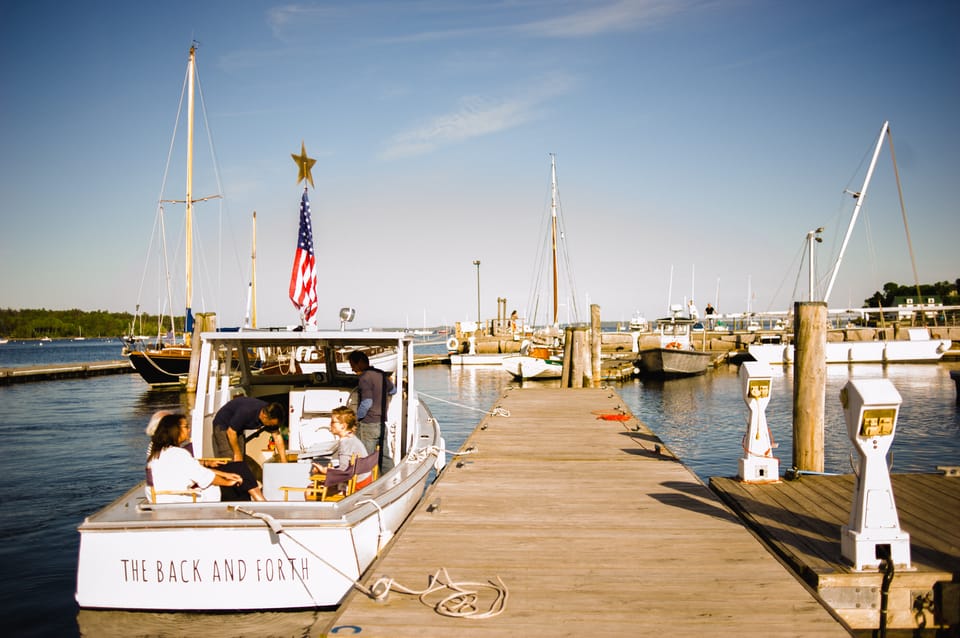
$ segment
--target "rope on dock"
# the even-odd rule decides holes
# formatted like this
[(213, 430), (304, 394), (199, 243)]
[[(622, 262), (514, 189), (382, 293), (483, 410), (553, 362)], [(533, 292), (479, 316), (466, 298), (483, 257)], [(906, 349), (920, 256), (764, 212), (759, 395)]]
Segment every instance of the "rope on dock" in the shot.
[[(284, 536), (326, 565), (332, 570), (350, 582), (360, 592), (375, 600), (384, 601), (391, 590), (404, 594), (417, 595), (423, 604), (430, 605), (425, 598), (436, 592), (450, 589), (451, 593), (432, 605), (437, 613), (444, 616), (477, 619), (489, 618), (498, 615), (504, 611), (508, 595), (507, 587), (498, 575), (495, 582), (481, 583), (468, 582), (456, 583), (449, 576), (445, 568), (441, 568), (430, 578), (428, 587), (420, 592), (402, 585), (389, 578), (381, 577), (368, 589), (364, 585), (336, 567), (287, 532), (279, 521), (271, 515), (244, 507), (230, 505), (227, 509), (261, 520), (277, 536), (278, 541)], [(497, 594), (487, 611), (480, 612), (477, 605), (480, 597), (478, 591), (482, 588), (493, 589)], [(389, 531), (384, 529), (381, 515), (380, 530), (381, 534), (378, 540), (379, 552), (390, 538)], [(297, 576), (307, 592), (316, 603), (316, 598), (300, 575)], [(277, 543), (287, 559), (292, 560), (282, 543)], [(361, 503), (372, 503), (382, 515), (382, 510), (374, 501), (368, 500)]]
[[(505, 609), (509, 593), (507, 587), (500, 577), (496, 575), (496, 582), (490, 581), (486, 583), (472, 582), (453, 582), (445, 568), (441, 568), (430, 577), (428, 587), (422, 590), (414, 590), (398, 583), (391, 578), (382, 577), (375, 581), (371, 588), (375, 600), (384, 601), (391, 590), (399, 593), (418, 596), (419, 600), (425, 605), (433, 607), (434, 611), (440, 615), (450, 617), (476, 619), (485, 619), (500, 615)], [(478, 605), (481, 589), (488, 589), (495, 592), (495, 597), (486, 611), (480, 611)], [(436, 603), (429, 603), (427, 598), (433, 594), (442, 591), (452, 591)]]
[(450, 404), (455, 406), (480, 412), (487, 415), (494, 416), (509, 417), (511, 416), (509, 411), (499, 406), (495, 406), (492, 410), (488, 411), (477, 408), (464, 404), (451, 401), (434, 396), (418, 390), (418, 394), (422, 395), (430, 399)]

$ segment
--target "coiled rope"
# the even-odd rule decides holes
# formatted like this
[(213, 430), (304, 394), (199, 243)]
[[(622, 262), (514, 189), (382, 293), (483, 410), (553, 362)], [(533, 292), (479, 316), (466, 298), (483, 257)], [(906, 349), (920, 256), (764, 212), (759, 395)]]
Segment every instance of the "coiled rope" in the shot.
[(495, 406), (492, 410), (488, 411), (480, 409), (464, 404), (451, 401), (434, 396), (418, 390), (418, 394), (426, 397), (432, 400), (439, 401), (459, 407), (483, 413), (491, 416), (510, 417), (511, 415), (509, 411), (499, 406)]
[[(334, 566), (286, 531), (282, 525), (271, 515), (244, 507), (230, 505), (228, 509), (263, 521), (280, 540), (282, 534), (345, 579), (351, 582), (353, 587), (370, 598), (380, 601), (385, 600), (391, 590), (404, 594), (417, 595), (423, 604), (430, 606), (440, 615), (452, 617), (478, 619), (488, 618), (498, 615), (504, 611), (508, 595), (507, 587), (498, 575), (495, 582), (482, 583), (468, 582), (457, 583), (450, 578), (445, 567), (441, 568), (431, 577), (427, 588), (419, 591), (406, 587), (387, 577), (381, 577), (369, 588)], [(487, 611), (480, 612), (478, 606), (479, 590), (484, 588), (494, 590), (495, 596)], [(427, 597), (441, 590), (448, 590), (452, 592), (433, 605), (428, 602)], [(389, 531), (384, 529), (381, 516), (380, 528), (381, 534), (378, 544), (380, 550), (385, 540), (389, 540)], [(300, 575), (299, 580), (313, 600), (318, 601)], [(282, 543), (278, 543), (287, 560), (292, 560)], [(382, 513), (379, 506), (370, 499), (361, 503), (371, 502)]]
[[(505, 611), (509, 593), (507, 587), (500, 577), (496, 575), (496, 582), (490, 581), (486, 583), (472, 582), (453, 582), (445, 568), (440, 568), (430, 578), (428, 586), (422, 590), (416, 590), (405, 586), (388, 577), (380, 577), (372, 586), (373, 598), (380, 601), (385, 600), (391, 590), (399, 593), (418, 596), (420, 602), (433, 608), (436, 613), (443, 616), (460, 618), (483, 619), (494, 617)], [(480, 593), (482, 589), (492, 590), (495, 595), (487, 610), (482, 612), (479, 607)], [(434, 604), (427, 600), (432, 594), (443, 591), (451, 592)]]

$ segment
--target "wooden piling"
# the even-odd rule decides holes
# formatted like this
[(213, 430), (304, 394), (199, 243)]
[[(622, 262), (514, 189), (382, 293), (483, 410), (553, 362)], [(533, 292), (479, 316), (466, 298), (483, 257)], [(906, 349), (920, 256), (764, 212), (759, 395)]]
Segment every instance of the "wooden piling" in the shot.
[(589, 353), (587, 327), (582, 326), (573, 327), (573, 340), (570, 374), (570, 382), (568, 387), (575, 388), (580, 388), (584, 387), (584, 378), (587, 376), (589, 367)]
[(573, 328), (569, 326), (564, 329), (564, 350), (562, 366), (561, 381), (561, 387), (564, 388), (570, 387), (571, 371), (573, 360)]
[(216, 313), (199, 313), (195, 315), (194, 328), (191, 343), (191, 358), (186, 387), (187, 395), (191, 396), (195, 393), (199, 371), (199, 362), (201, 342), (200, 336), (201, 332), (216, 331)]
[(824, 472), (824, 414), (826, 379), (826, 360), (825, 356), (827, 321), (827, 305), (823, 302), (796, 302), (795, 307), (795, 346), (793, 412), (793, 465), (798, 471)]

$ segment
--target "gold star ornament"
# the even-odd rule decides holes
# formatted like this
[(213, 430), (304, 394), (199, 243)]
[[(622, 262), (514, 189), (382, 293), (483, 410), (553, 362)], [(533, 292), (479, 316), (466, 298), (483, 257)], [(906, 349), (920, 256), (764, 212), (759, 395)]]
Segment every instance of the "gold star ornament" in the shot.
[(302, 142), (300, 155), (291, 154), (291, 156), (297, 164), (298, 168), (298, 177), (297, 181), (298, 185), (301, 181), (306, 180), (312, 188), (314, 184), (312, 177), (311, 170), (317, 160), (308, 157), (305, 148), (305, 144)]

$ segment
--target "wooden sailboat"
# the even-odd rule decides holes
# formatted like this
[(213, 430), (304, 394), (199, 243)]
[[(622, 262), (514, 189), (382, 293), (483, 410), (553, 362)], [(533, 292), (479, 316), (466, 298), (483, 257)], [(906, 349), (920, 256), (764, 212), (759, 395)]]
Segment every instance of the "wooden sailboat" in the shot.
[(558, 243), (560, 236), (558, 229), (557, 202), (558, 198), (555, 155), (551, 154), (550, 256), (552, 294), (552, 310), (548, 325), (533, 334), (533, 340), (523, 345), (520, 354), (504, 357), (501, 362), (501, 366), (516, 379), (559, 379), (562, 375), (562, 335), (559, 325), (559, 288)]
[(192, 352), (190, 341), (194, 320), (192, 307), (193, 291), (193, 205), (198, 202), (221, 197), (217, 195), (194, 200), (193, 191), (194, 125), (196, 70), (196, 46), (191, 46), (189, 53), (187, 85), (187, 149), (186, 192), (184, 200), (162, 200), (161, 205), (166, 201), (185, 203), (185, 324), (182, 336), (178, 339), (173, 317), (170, 317), (169, 331), (164, 336), (162, 326), (158, 326), (159, 334), (152, 340), (134, 337), (126, 337), (123, 353), (146, 382), (153, 386), (180, 384), (181, 378), (188, 374)]

